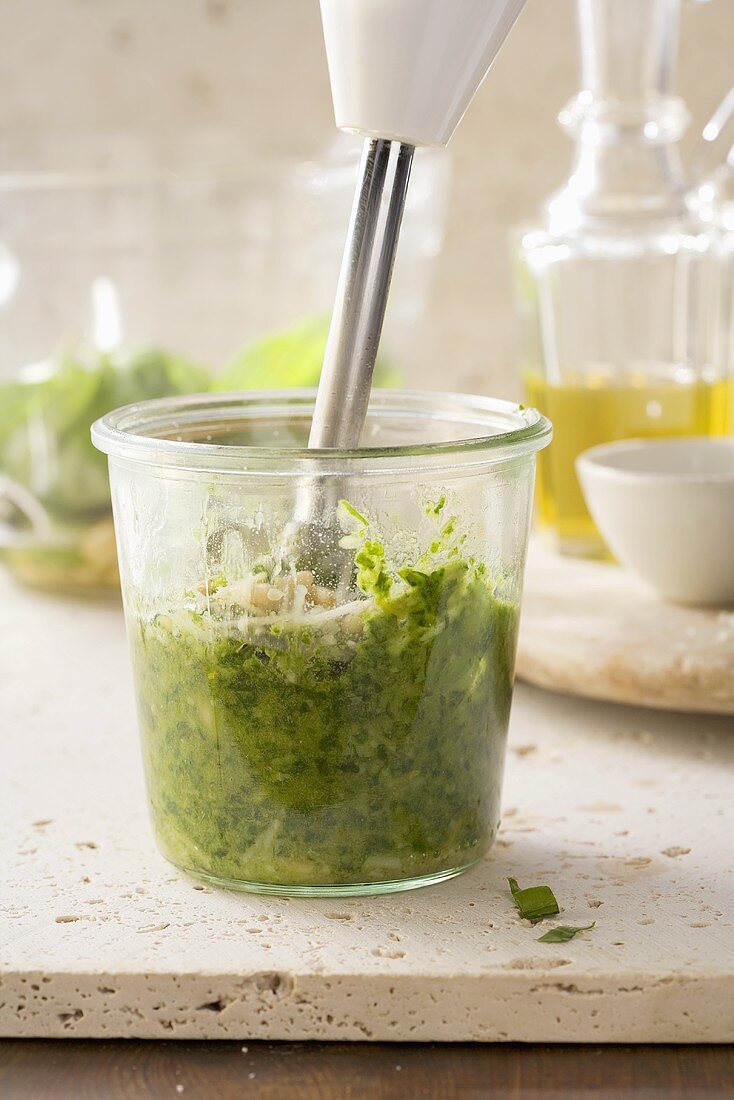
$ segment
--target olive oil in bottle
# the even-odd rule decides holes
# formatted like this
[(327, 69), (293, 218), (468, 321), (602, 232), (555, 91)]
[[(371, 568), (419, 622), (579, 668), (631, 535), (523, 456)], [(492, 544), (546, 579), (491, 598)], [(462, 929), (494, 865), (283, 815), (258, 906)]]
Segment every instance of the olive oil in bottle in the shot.
[(689, 187), (677, 145), (689, 117), (674, 87), (681, 0), (576, 0), (581, 46), (581, 90), (558, 116), (575, 145), (572, 171), (562, 187), (547, 198), (535, 222), (520, 226), (516, 243), (515, 266), (521, 345), (521, 369), (528, 401), (553, 421), (554, 442), (539, 458), (538, 499), (540, 520), (558, 551), (587, 557), (607, 554), (585, 506), (575, 469), (575, 457), (591, 446), (624, 439), (720, 434), (731, 429), (732, 384), (720, 305), (725, 301), (716, 232), (685, 199)]
[(653, 371), (647, 366), (642, 372), (586, 371), (575, 376), (571, 373), (560, 383), (552, 383), (539, 372), (528, 372), (524, 379), (527, 401), (550, 418), (554, 426), (554, 441), (539, 457), (536, 494), (538, 520), (541, 526), (552, 531), (558, 544), (568, 552), (603, 556), (605, 550), (586, 507), (576, 474), (575, 460), (581, 452), (592, 446), (621, 439), (723, 434), (732, 429), (731, 410), (734, 399), (734, 386), (730, 380), (692, 377), (681, 371)]

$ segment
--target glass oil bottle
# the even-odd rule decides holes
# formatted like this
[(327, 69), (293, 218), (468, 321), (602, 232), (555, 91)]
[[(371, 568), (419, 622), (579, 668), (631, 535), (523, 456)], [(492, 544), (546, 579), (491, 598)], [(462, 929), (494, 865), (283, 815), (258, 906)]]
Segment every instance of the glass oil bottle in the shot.
[(583, 89), (562, 111), (558, 120), (577, 145), (570, 179), (545, 204), (540, 225), (521, 227), (516, 255), (516, 285), (521, 334), (521, 361), (526, 399), (554, 423), (554, 442), (540, 458), (537, 492), (539, 522), (561, 553), (604, 557), (606, 551), (586, 508), (574, 469), (577, 455), (593, 445), (624, 438), (719, 434), (729, 430), (731, 382), (724, 363), (715, 361), (712, 317), (717, 271), (711, 232), (686, 206), (688, 186), (677, 145), (689, 119), (684, 103), (673, 92), (681, 0), (578, 0)]

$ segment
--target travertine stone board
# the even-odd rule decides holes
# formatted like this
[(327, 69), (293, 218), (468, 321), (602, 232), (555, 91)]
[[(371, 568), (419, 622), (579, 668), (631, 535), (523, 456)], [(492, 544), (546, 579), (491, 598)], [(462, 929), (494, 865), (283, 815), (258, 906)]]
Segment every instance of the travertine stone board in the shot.
[[(734, 729), (730, 719), (645, 711), (570, 699), (520, 685), (513, 714), (503, 827), (491, 858), (461, 879), (430, 889), (378, 899), (301, 900), (271, 899), (215, 891), (182, 877), (155, 853), (148, 829), (122, 620), (118, 610), (21, 592), (1, 578), (0, 670), (2, 850), (0, 900), (0, 1034), (19, 1036), (279, 1039), (601, 1041), (726, 1041), (734, 1039), (734, 878), (731, 856)], [(545, 945), (535, 941), (542, 930), (518, 919), (506, 886), (508, 873), (525, 885), (550, 882), (564, 907), (563, 922), (598, 926), (569, 944)]]
[(517, 670), (522, 679), (548, 689), (589, 697), (656, 707), (734, 715), (734, 610), (704, 610), (663, 603), (629, 572), (613, 564), (560, 557), (539, 545), (532, 546), (527, 571)]

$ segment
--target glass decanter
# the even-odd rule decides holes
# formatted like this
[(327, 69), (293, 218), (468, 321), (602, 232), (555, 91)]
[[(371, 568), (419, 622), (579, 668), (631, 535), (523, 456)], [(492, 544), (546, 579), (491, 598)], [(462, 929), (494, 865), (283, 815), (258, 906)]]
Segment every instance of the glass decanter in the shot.
[(714, 288), (711, 344), (713, 361), (724, 366), (730, 378), (728, 423), (730, 432), (734, 432), (734, 87), (732, 87), (704, 128), (692, 166), (692, 178), (694, 182), (689, 198), (690, 207), (695, 214), (708, 228), (713, 239), (717, 266), (717, 276)]
[(712, 232), (686, 205), (688, 187), (677, 144), (689, 120), (686, 106), (673, 92), (681, 0), (578, 0), (583, 90), (560, 112), (559, 121), (577, 145), (568, 182), (545, 203), (540, 224), (522, 227), (517, 244), (517, 293), (521, 332), (521, 363), (527, 400), (554, 421), (554, 442), (540, 458), (537, 494), (539, 521), (561, 552), (601, 557), (606, 551), (586, 508), (575, 470), (576, 455), (593, 445), (624, 438), (724, 433), (729, 410), (727, 366), (715, 359), (712, 316), (717, 274)]

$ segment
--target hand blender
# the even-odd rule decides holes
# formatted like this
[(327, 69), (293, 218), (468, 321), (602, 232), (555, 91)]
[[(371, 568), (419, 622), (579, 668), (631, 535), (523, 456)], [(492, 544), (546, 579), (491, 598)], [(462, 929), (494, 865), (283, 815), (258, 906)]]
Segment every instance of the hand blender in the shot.
[[(310, 448), (358, 448), (364, 426), (414, 153), (417, 145), (446, 146), (522, 8), (526, 0), (321, 0), (321, 10), (337, 128), (365, 136), (365, 145), (309, 438)], [(328, 502), (307, 489), (298, 504), (296, 525), (312, 551), (319, 542), (321, 557), (329, 553)]]
[(321, 10), (337, 128), (364, 136), (366, 141), (308, 446), (321, 448), (358, 446), (366, 416), (373, 371), (379, 344), (415, 146), (446, 146), (526, 0), (321, 0)]

